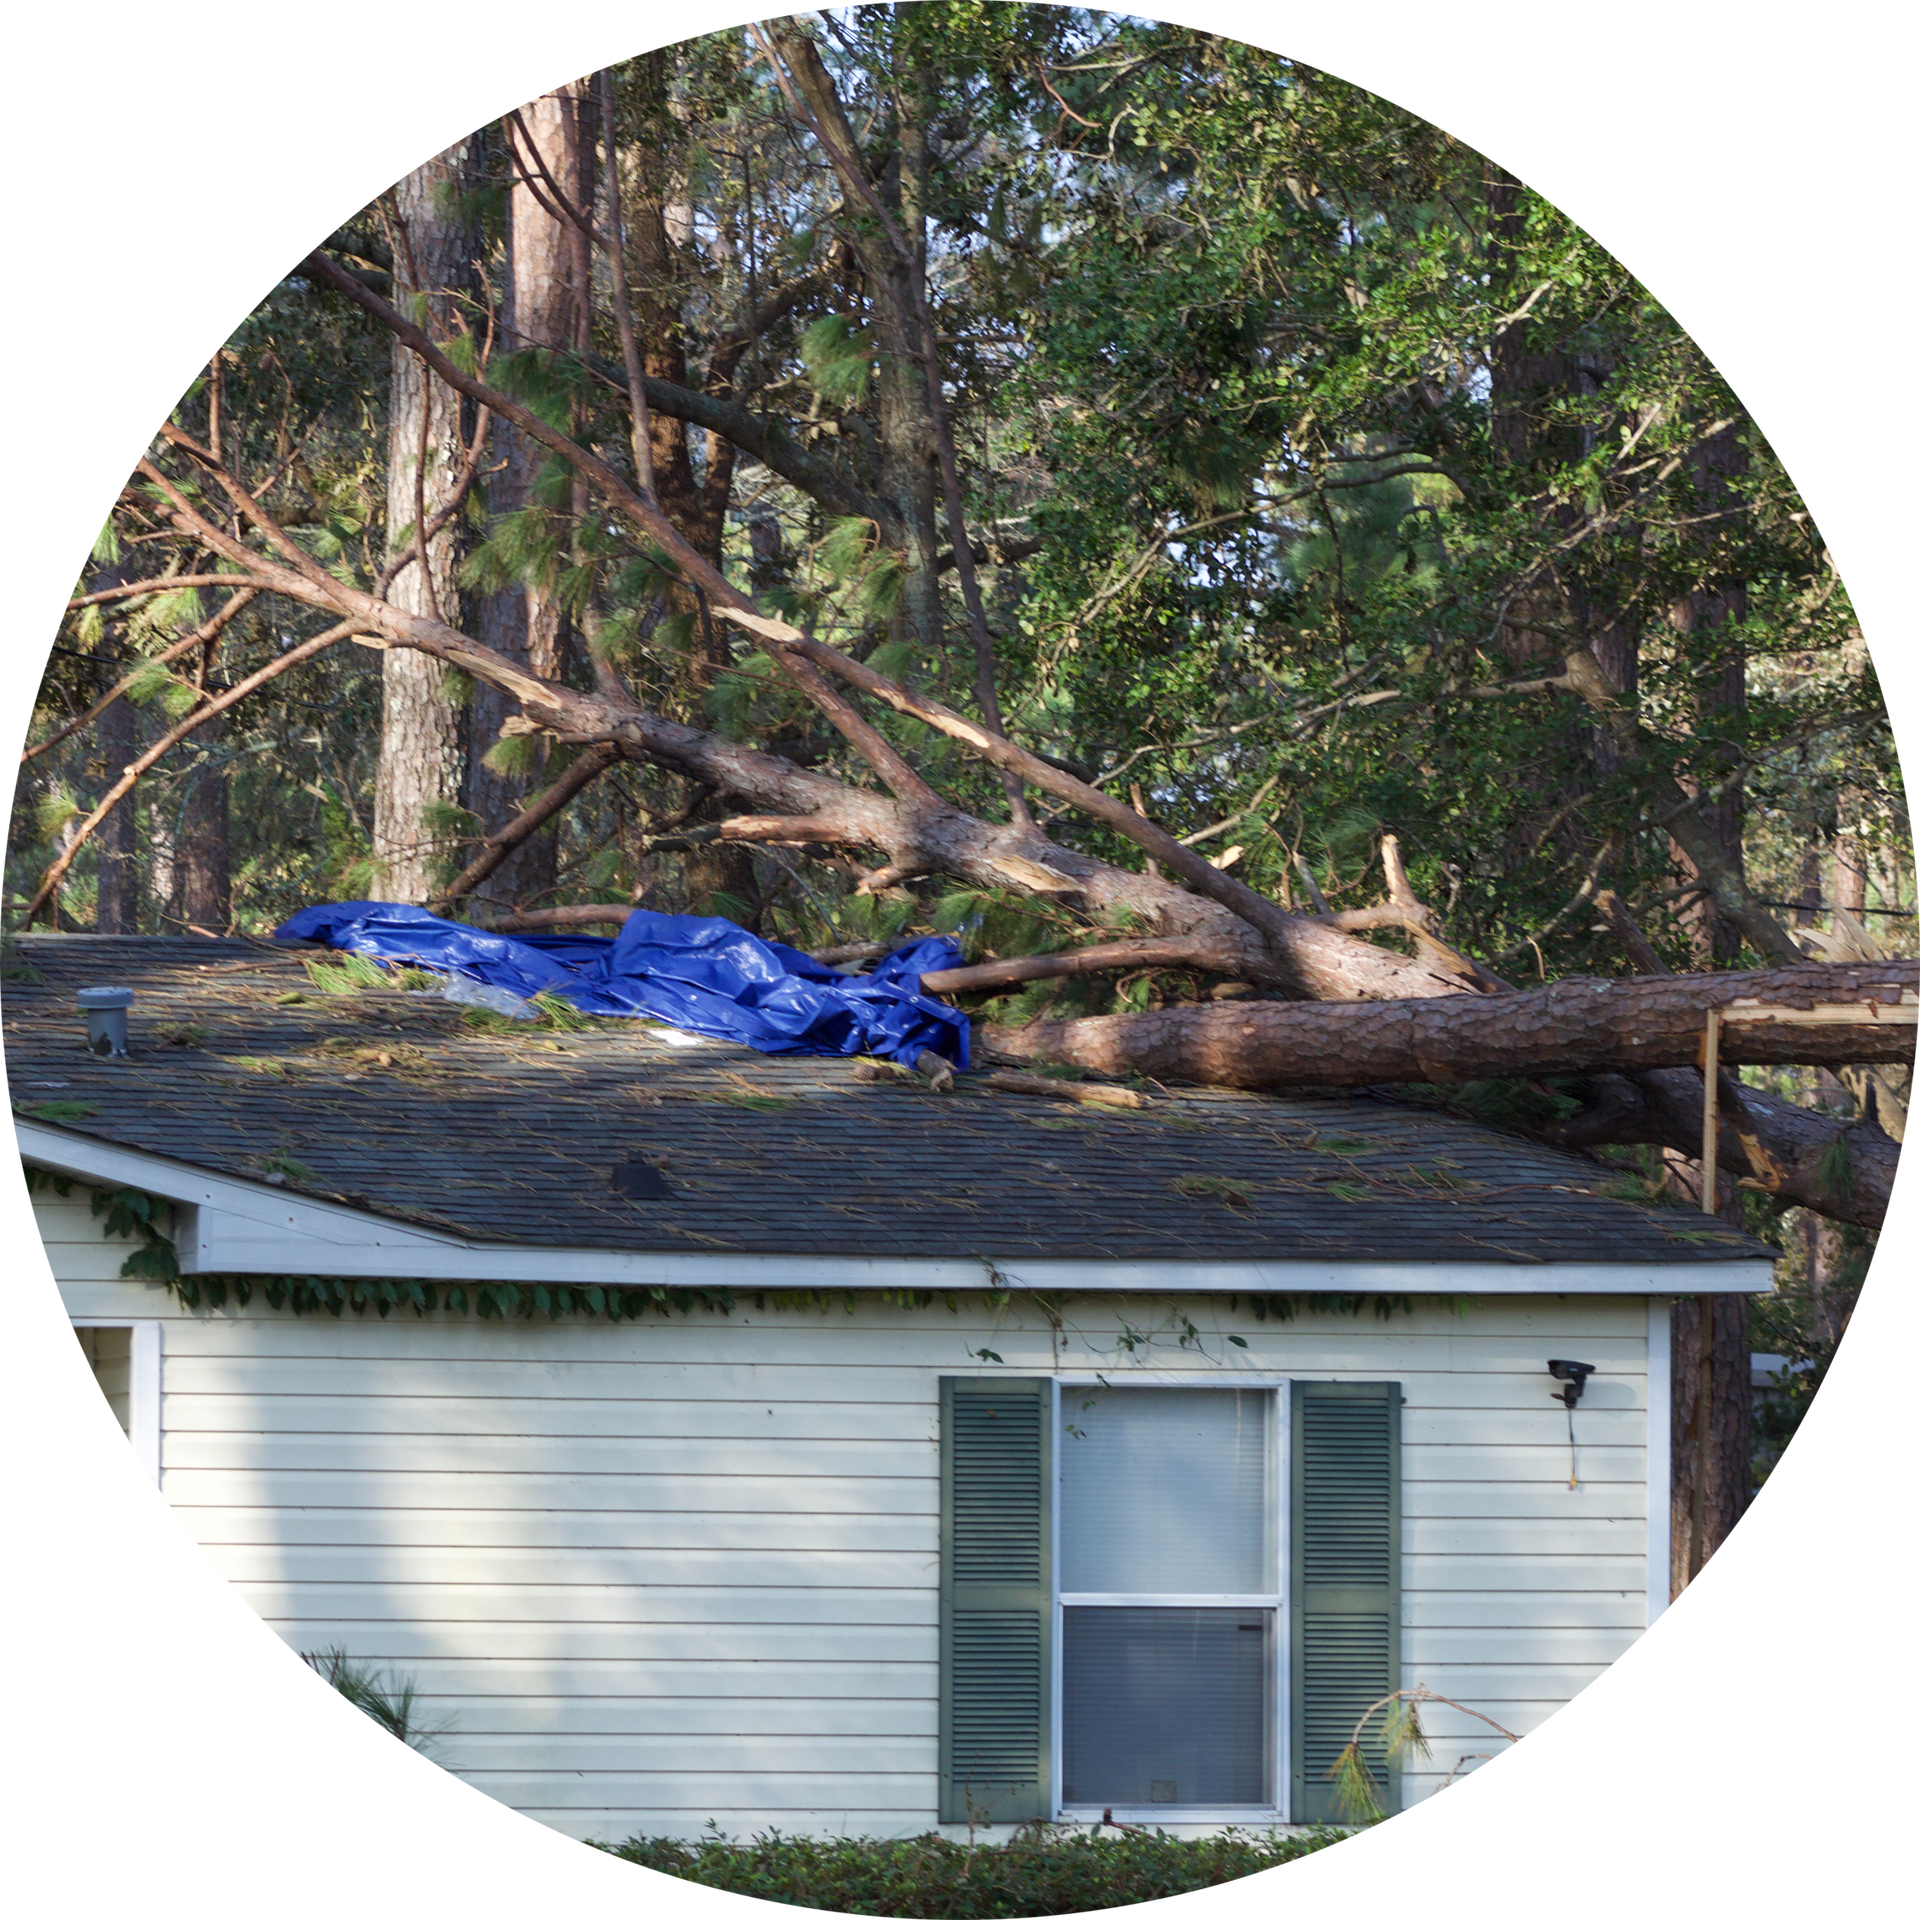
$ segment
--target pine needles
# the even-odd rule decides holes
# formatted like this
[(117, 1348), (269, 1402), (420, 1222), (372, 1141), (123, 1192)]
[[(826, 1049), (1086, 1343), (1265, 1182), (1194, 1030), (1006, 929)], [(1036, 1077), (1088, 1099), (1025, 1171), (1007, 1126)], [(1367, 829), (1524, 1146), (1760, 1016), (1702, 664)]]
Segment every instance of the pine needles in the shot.
[(411, 1676), (352, 1660), (343, 1648), (332, 1647), (300, 1655), (304, 1662), (384, 1730), (415, 1750), (427, 1755), (453, 1726), (451, 1718), (430, 1724), (420, 1718), (418, 1688)]

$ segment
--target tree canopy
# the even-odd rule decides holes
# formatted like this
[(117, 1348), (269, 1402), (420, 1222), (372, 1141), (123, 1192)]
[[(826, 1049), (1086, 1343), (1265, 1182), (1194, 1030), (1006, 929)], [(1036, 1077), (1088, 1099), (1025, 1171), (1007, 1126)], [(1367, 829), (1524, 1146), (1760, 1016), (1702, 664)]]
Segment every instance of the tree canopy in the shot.
[[(945, 982), (1003, 1052), (1139, 1070), (1239, 999), (1467, 1001), (1559, 982), (1910, 955), (1912, 875), (1902, 781), (1870, 662), (1818, 528), (1738, 396), (1634, 276), (1524, 184), (1431, 125), (1335, 77), (1208, 33), (1086, 10), (934, 0), (853, 9), (693, 40), (555, 90), (423, 164), (301, 262), (211, 360), (119, 500), (50, 657), (8, 846), (12, 915), (102, 931), (265, 930), (324, 897), (402, 897), (500, 928), (614, 924), (633, 907), (724, 914), (795, 946), (856, 961), (919, 931), (952, 933), (972, 964)], [(1901, 1067), (1760, 1067), (1786, 1111), (1729, 1098), (1725, 1201), (1771, 1232), (1789, 1201), (1858, 1228), (1877, 1225), (1905, 1116)], [(1653, 1188), (1683, 1182), (1703, 1124), (1697, 1072), (1519, 1067), (1490, 1036), (1443, 1096), (1589, 1151), (1630, 1146)]]

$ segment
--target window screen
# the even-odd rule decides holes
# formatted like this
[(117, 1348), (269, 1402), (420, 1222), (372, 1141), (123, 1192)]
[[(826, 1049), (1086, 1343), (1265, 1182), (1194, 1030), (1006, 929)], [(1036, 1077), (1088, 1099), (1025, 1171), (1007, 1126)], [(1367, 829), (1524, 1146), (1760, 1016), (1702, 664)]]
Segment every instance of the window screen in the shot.
[(1267, 1391), (1171, 1388), (1065, 1389), (1059, 1444), (1063, 1803), (1076, 1806), (1234, 1808), (1272, 1805), (1277, 1584), (1272, 1394)]
[(1269, 1772), (1273, 1613), (1266, 1609), (1066, 1607), (1063, 1640), (1066, 1713), (1063, 1726), (1063, 1788), (1067, 1802), (1136, 1807), (1160, 1805), (1215, 1807), (1268, 1804), (1272, 1798)]
[(1060, 1584), (1063, 1592), (1256, 1594), (1274, 1590), (1268, 1393), (1232, 1390), (1139, 1388), (1095, 1394), (1064, 1390), (1060, 1450), (1062, 1501)]

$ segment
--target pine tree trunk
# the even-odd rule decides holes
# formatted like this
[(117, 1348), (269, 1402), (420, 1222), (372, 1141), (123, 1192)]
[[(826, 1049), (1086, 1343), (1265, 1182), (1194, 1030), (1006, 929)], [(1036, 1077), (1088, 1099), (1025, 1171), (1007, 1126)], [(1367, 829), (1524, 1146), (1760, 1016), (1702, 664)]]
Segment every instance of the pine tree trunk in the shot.
[(1745, 1296), (1722, 1294), (1675, 1302), (1671, 1310), (1672, 1593), (1677, 1596), (1725, 1540), (1751, 1499), (1752, 1401), (1749, 1335), (1750, 1304)]
[[(135, 808), (129, 804), (114, 809), (94, 836), (97, 859), (97, 893), (95, 930), (103, 934), (125, 935), (138, 932), (138, 870)], [(105, 709), (94, 726), (103, 787), (113, 782), (137, 753), (134, 709), (124, 697)], [(103, 695), (127, 670), (123, 621), (108, 621), (100, 650), (100, 691)], [(132, 567), (124, 560), (96, 576), (94, 590), (128, 584), (135, 577)]]
[[(517, 352), (534, 349), (573, 351), (585, 343), (591, 310), (580, 277), (582, 255), (573, 226), (543, 205), (543, 194), (519, 180), (509, 195), (502, 349)], [(477, 609), (477, 638), (507, 658), (544, 677), (558, 677), (565, 656), (565, 622), (550, 579), (535, 578), (486, 594)], [(591, 205), (590, 138), (582, 138), (582, 95), (569, 86), (543, 96), (522, 110), (522, 119), (545, 166), (575, 206)], [(524, 841), (472, 896), (482, 918), (518, 903), (535, 904), (553, 886), (556, 841), (544, 829)], [(539, 445), (502, 420), (495, 425), (492, 455), (505, 466), (489, 483), (488, 502), (494, 523), (535, 506), (535, 483), (548, 458)], [(469, 776), (468, 804), (487, 833), (507, 824), (528, 794), (544, 782), (543, 759), (530, 770), (499, 772), (475, 760)], [(517, 704), (495, 690), (482, 687), (474, 700), (474, 748), (484, 752)], [(554, 528), (563, 552), (567, 543), (564, 528)]]
[[(138, 875), (135, 808), (124, 804), (109, 815), (95, 835), (98, 863), (98, 886), (95, 927), (102, 934), (132, 934), (137, 932)], [(110, 783), (136, 755), (133, 710), (124, 698), (107, 707), (96, 724), (96, 739), (105, 779)], [(109, 657), (104, 678), (118, 678), (124, 662), (117, 654)]]
[[(1743, 650), (1724, 635), (1747, 614), (1747, 591), (1743, 581), (1720, 579), (1705, 581), (1673, 606), (1670, 616), (1686, 655), (1698, 665), (1696, 710), (1700, 731), (1710, 732), (1724, 719), (1738, 720), (1746, 706), (1746, 664)], [(1724, 511), (1737, 501), (1736, 483), (1747, 467), (1747, 454), (1731, 426), (1695, 450), (1692, 461), (1702, 512)], [(1697, 967), (1737, 964), (1742, 936), (1708, 895), (1687, 910)], [(1734, 860), (1744, 881), (1744, 794), (1737, 778), (1699, 806), (1700, 818)], [(1699, 877), (1692, 861), (1676, 846), (1676, 861), (1690, 880)], [(1704, 782), (1698, 772), (1684, 780), (1688, 793), (1701, 792)]]
[(937, 572), (936, 492), (938, 451), (929, 403), (917, 304), (925, 269), (925, 196), (927, 153), (921, 73), (900, 72), (894, 78), (899, 127), (897, 167), (881, 189), (913, 257), (906, 263), (888, 252), (870, 276), (881, 355), (879, 365), (880, 486), (905, 532), (903, 609), (918, 638), (922, 660), (930, 668), (944, 650), (946, 637)]
[[(636, 60), (629, 98), (640, 124), (622, 194), (632, 312), (643, 368), (649, 378), (689, 385), (682, 300), (686, 277), (683, 251), (691, 245), (690, 210), (677, 196), (684, 191), (685, 135), (670, 106), (667, 54), (658, 51)], [(702, 474), (696, 479), (688, 427), (675, 417), (655, 408), (649, 412), (649, 438), (656, 498), (674, 525), (708, 562), (718, 567), (732, 482), (734, 449), (715, 433), (706, 436)], [(679, 861), (684, 906), (688, 911), (723, 910), (756, 925), (759, 896), (752, 857), (743, 847), (717, 843), (690, 851)], [(703, 718), (706, 691), (729, 658), (733, 631), (714, 621), (692, 591), (674, 586), (663, 596), (666, 613), (698, 622), (677, 698), (692, 719)], [(716, 798), (694, 810), (694, 825), (725, 819), (729, 807)]]
[(176, 870), (178, 887), (172, 919), (176, 930), (225, 934), (231, 921), (230, 880), (229, 803), (226, 763), (221, 751), (227, 730), (226, 715), (218, 715), (201, 728), (196, 737), (206, 756), (188, 777), (192, 784), (181, 817), (180, 843)]
[(1868, 857), (1863, 836), (1857, 830), (1857, 814), (1865, 798), (1856, 787), (1846, 786), (1838, 794), (1838, 808), (1841, 815), (1835, 845), (1833, 903), (1856, 917), (1862, 916), (1866, 907), (1868, 887)]
[[(465, 764), (463, 716), (446, 695), (441, 664), (411, 651), (389, 650), (382, 655), (382, 727), (374, 797), (373, 851), (376, 897), (417, 905), (426, 901), (459, 844), (448, 836), (444, 813), (461, 803)], [(429, 523), (456, 490), (463, 449), (461, 396), (431, 377), (410, 350), (394, 343), (390, 389), (387, 521), (389, 558), (406, 547), (422, 506)], [(405, 237), (395, 273), (420, 276), (417, 291), (429, 295), (432, 330), (442, 338), (455, 333), (456, 293), (472, 288), (478, 236), (465, 216), (442, 205), (442, 195), (467, 185), (471, 153), (464, 143), (430, 161), (398, 182), (393, 196)], [(464, 615), (457, 575), (462, 545), (458, 519), (430, 541), (425, 571), (416, 561), (397, 576), (390, 596), (396, 605), (460, 626)]]
[[(681, 301), (683, 273), (678, 247), (692, 239), (682, 221), (690, 211), (675, 200), (685, 134), (669, 109), (666, 53), (658, 50), (636, 61), (630, 97), (641, 127), (622, 197), (632, 313), (643, 369), (650, 378), (688, 385)], [(717, 562), (720, 527), (709, 522), (702, 490), (695, 484), (686, 423), (657, 409), (649, 410), (649, 438), (656, 496), (677, 529), (711, 562)], [(693, 611), (691, 596), (675, 603), (675, 611)]]

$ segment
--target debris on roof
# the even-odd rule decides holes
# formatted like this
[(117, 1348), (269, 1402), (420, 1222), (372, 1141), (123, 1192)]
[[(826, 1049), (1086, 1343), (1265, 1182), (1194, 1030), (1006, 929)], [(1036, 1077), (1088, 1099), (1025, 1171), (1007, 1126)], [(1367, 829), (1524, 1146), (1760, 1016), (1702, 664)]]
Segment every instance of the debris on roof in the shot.
[[(193, 1165), (496, 1242), (607, 1249), (983, 1259), (1436, 1261), (1492, 1266), (1566, 1261), (1681, 1264), (1772, 1257), (1763, 1245), (1693, 1212), (1631, 1204), (1605, 1166), (1385, 1098), (1156, 1087), (1135, 1107), (1065, 1103), (995, 1086), (993, 1074), (960, 1075), (946, 1094), (915, 1074), (862, 1079), (848, 1059), (765, 1055), (628, 1018), (509, 1020), (386, 980), (365, 961), (261, 941), (48, 935), (16, 943), (30, 978), (5, 987), (5, 1055), (18, 1114)], [(75, 990), (104, 984), (131, 987), (128, 1059), (91, 1054)]]

